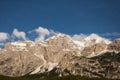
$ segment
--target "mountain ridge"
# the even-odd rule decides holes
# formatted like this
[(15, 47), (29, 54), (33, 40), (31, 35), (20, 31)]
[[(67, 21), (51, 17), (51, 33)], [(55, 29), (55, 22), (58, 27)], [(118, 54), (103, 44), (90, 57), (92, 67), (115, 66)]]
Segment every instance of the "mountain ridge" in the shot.
[[(65, 34), (64, 34), (61, 33), (49, 38), (44, 41), (38, 43), (34, 43), (33, 41), (13, 42), (10, 42), (5, 45), (5, 48), (0, 50), (0, 58), (1, 56), (0, 63), (0, 75), (11, 76), (22, 76), (28, 74), (30, 75), (35, 74), (39, 74), (47, 72), (48, 73), (55, 69), (54, 73), (59, 74), (58, 76), (71, 75), (69, 74), (76, 75), (92, 77), (100, 77), (111, 78), (113, 79), (118, 78), (120, 79), (119, 73), (120, 67), (119, 69), (120, 63), (118, 62), (112, 62), (117, 65), (118, 72), (116, 72), (117, 77), (113, 76), (111, 76), (105, 72), (103, 71), (105, 70), (100, 62), (101, 61), (96, 61), (96, 59), (91, 59), (97, 57), (100, 57), (101, 55), (105, 55), (108, 53), (113, 53), (116, 55), (120, 54), (120, 48), (119, 43), (120, 45), (120, 39), (116, 39), (116, 40), (112, 42), (107, 39), (101, 37), (95, 34), (92, 34), (82, 39), (84, 40), (81, 41), (75, 40), (71, 37)], [(93, 69), (92, 66), (93, 68), (96, 64), (96, 68)], [(93, 63), (90, 63), (90, 61), (93, 61)], [(105, 65), (108, 67), (111, 65)], [(99, 73), (98, 71), (102, 72), (104, 73)], [(113, 67), (114, 65), (110, 63)], [(104, 58), (106, 58), (106, 59), (110, 56)], [(83, 69), (86, 68), (85, 70)], [(111, 75), (113, 74), (112, 72)], [(78, 73), (77, 71), (78, 69)]]

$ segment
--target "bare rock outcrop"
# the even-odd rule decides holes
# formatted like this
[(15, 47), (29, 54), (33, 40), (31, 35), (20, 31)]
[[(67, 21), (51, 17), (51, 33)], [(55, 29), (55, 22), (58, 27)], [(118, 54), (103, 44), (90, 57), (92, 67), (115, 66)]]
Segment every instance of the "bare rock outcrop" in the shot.
[(118, 39), (114, 40), (111, 44), (108, 45), (108, 50), (115, 52), (118, 52), (116, 53), (120, 52), (120, 39)]
[(102, 44), (98, 43), (99, 44), (95, 44), (91, 46), (87, 47), (83, 48), (85, 49), (80, 53), (84, 56), (89, 56), (87, 57), (95, 56), (99, 55), (101, 53), (106, 49), (107, 45), (106, 44)]
[(0, 75), (10, 76), (14, 77), (17, 76), (22, 76), (28, 74), (30, 75), (35, 74), (41, 74), (48, 73), (47, 75), (48, 77), (51, 73), (51, 72), (58, 75), (59, 76), (72, 75), (76, 75), (92, 77), (103, 77), (113, 79), (120, 79), (120, 39), (116, 39), (116, 40), (110, 43), (109, 42), (109, 41), (94, 34), (93, 34), (81, 41), (77, 41), (72, 39), (70, 36), (63, 34), (59, 34), (57, 35), (52, 37), (42, 42), (37, 43), (37, 44), (31, 41), (15, 42), (10, 42), (5, 45), (5, 48), (0, 50)]

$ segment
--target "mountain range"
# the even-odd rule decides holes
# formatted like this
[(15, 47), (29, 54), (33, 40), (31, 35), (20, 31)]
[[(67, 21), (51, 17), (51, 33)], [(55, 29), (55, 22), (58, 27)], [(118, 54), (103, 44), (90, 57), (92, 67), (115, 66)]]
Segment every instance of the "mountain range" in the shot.
[(72, 38), (68, 35), (67, 34), (59, 33), (43, 41), (36, 43), (32, 41), (28, 40), (29, 41), (14, 42), (10, 42), (6, 43), (4, 48), (0, 50), (0, 75), (9, 76), (13, 77), (20, 76), (29, 75), (40, 74), (40, 77), (57, 76), (61, 77), (62, 76), (73, 75), (86, 76), (92, 78), (92, 77), (96, 77), (100, 78), (102, 77), (110, 79), (120, 79), (120, 39), (116, 39), (113, 41), (111, 41), (96, 34), (92, 34), (86, 37), (82, 38), (80, 39), (82, 40), (76, 40)]

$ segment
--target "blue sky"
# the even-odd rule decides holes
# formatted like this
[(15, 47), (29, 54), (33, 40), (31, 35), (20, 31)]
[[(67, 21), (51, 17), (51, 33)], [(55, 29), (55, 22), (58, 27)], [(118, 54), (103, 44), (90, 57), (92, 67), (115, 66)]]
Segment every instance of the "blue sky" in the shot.
[(13, 31), (13, 30), (17, 29), (19, 31), (25, 32), (27, 36), (31, 38), (31, 39), (35, 37), (34, 36), (30, 37), (32, 36), (27, 32), (37, 29), (40, 26), (50, 29), (71, 35), (83, 33), (84, 34), (96, 33), (109, 38), (112, 37), (112, 38), (116, 38), (120, 37), (120, 0), (0, 0), (0, 32), (4, 32), (10, 34), (8, 35), (12, 35)]

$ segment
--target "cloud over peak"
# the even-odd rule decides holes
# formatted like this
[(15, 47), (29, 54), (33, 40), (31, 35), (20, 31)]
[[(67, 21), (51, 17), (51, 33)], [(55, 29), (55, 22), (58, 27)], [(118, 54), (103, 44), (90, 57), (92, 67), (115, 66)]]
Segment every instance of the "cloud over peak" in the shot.
[(72, 37), (72, 39), (77, 40), (79, 41), (88, 36), (87, 34), (81, 34), (83, 33), (79, 34), (74, 34)]
[(14, 29), (12, 35), (13, 38), (16, 38), (26, 40), (26, 33), (22, 31), (18, 31), (18, 29)]
[(109, 36), (114, 36), (112, 37), (120, 36), (120, 33), (116, 32), (111, 32), (113, 33), (102, 33), (101, 36), (106, 36), (104, 37)]
[[(0, 32), (0, 46), (4, 45), (2, 46), (4, 46), (5, 43), (9, 41), (11, 42), (12, 41), (17, 41), (30, 40), (35, 41), (33, 42), (38, 43), (45, 40), (46, 39), (50, 37), (60, 33), (61, 32), (57, 32), (53, 30), (45, 28), (46, 27), (41, 27), (41, 26), (37, 28), (29, 31), (26, 33), (23, 31), (19, 31), (17, 28), (13, 29), (13, 31), (11, 35), (5, 32)], [(87, 34), (79, 33), (81, 34), (78, 34), (68, 35), (71, 36), (72, 39), (80, 41), (84, 38), (90, 35), (91, 34)], [(120, 33), (116, 32), (112, 32), (114, 33), (107, 33), (97, 34), (102, 36), (105, 37), (110, 37), (108, 38), (116, 37), (120, 36)]]
[(49, 36), (55, 32), (52, 30), (48, 30), (47, 28), (41, 27), (36, 28), (38, 29), (32, 30), (35, 31), (37, 33), (38, 37), (36, 38), (35, 39), (36, 44), (37, 43), (41, 41), (44, 41), (47, 36)]
[(0, 32), (0, 42), (5, 41), (9, 38), (9, 34), (4, 32)]

